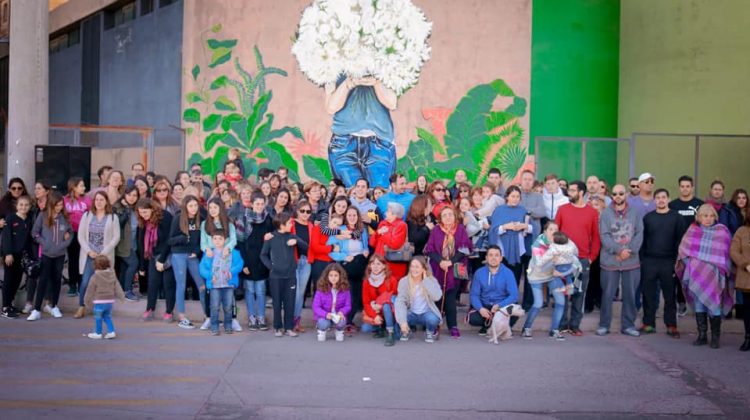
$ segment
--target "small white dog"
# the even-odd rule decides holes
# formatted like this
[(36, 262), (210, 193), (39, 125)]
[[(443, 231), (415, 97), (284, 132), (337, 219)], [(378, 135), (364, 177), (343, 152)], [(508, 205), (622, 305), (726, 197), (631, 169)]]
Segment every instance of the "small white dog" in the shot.
[(510, 325), (510, 317), (514, 316), (518, 317), (522, 316), (526, 313), (519, 304), (511, 304), (496, 311), (493, 317), (491, 325), (489, 329), (489, 342), (491, 343), (498, 344), (498, 339), (505, 340), (512, 338), (512, 333)]

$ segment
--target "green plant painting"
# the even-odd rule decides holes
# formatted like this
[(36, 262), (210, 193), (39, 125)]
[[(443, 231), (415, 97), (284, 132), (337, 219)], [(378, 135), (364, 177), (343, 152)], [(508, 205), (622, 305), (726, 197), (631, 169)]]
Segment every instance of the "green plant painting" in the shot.
[[(272, 75), (287, 76), (285, 70), (265, 66), (260, 50), (255, 45), (254, 50), (256, 70), (254, 76), (242, 66), (238, 57), (233, 57), (238, 41), (234, 39), (218, 39), (213, 37), (221, 32), (222, 26), (218, 24), (200, 33), (205, 62), (193, 66), (190, 72), (197, 89), (186, 94), (185, 99), (187, 103), (182, 118), (186, 126), (186, 133), (189, 137), (194, 134), (202, 137), (202, 153), (194, 153), (189, 159), (189, 163), (200, 162), (205, 173), (213, 175), (222, 170), (230, 148), (239, 148), (247, 174), (255, 173), (260, 167), (277, 168), (283, 165), (289, 169), (289, 178), (295, 181), (299, 180), (299, 164), (280, 141), (287, 133), (302, 140), (302, 131), (297, 127), (286, 126), (274, 129), (274, 114), (267, 111), (273, 96), (271, 90), (266, 89), (265, 77)], [(206, 67), (211, 69), (218, 68), (227, 72), (209, 80), (201, 71)]]
[[(507, 179), (513, 179), (526, 162), (527, 152), (523, 144), (524, 132), (519, 120), (526, 112), (527, 103), (526, 99), (516, 96), (512, 89), (500, 78), (489, 83), (477, 85), (468, 91), (447, 119), (446, 127), (447, 131), (442, 142), (431, 132), (421, 128), (417, 129), (417, 140), (410, 141), (406, 154), (398, 160), (397, 168), (399, 172), (404, 173), (409, 181), (415, 181), (419, 175), (425, 175), (429, 180), (444, 179), (451, 179), (457, 170), (462, 169), (466, 171), (468, 179), (474, 184), (485, 182), (489, 168), (498, 167)], [(493, 104), (498, 97), (511, 98), (511, 104), (501, 110), (493, 110)]]

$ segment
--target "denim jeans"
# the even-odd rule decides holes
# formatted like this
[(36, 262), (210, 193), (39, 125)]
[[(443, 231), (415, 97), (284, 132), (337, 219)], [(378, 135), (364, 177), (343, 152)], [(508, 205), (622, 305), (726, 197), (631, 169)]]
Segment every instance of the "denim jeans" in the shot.
[(102, 334), (102, 321), (106, 322), (108, 332), (115, 332), (115, 328), (111, 317), (113, 308), (113, 303), (107, 303), (105, 304), (101, 303), (95, 303), (93, 310), (95, 321), (95, 332), (98, 334)]
[(219, 307), (221, 306), (223, 310), (223, 321), (224, 329), (228, 330), (232, 328), (232, 313), (234, 294), (234, 288), (230, 287), (226, 287), (222, 288), (212, 288), (209, 295), (211, 300), (210, 307), (211, 330), (215, 332), (219, 330)]
[(336, 330), (341, 331), (346, 327), (346, 319), (344, 318), (340, 320), (338, 324), (334, 324), (333, 321), (324, 318), (320, 318), (316, 323), (317, 330), (321, 331), (325, 331), (330, 328), (334, 327)]
[(308, 263), (306, 255), (300, 256), (297, 264), (296, 275), (297, 287), (294, 312), (294, 317), (298, 319), (301, 315), (301, 311), (304, 303), (305, 290), (306, 291), (308, 282), (310, 278), (311, 269), (311, 265)]
[(185, 295), (187, 271), (190, 271), (191, 276), (199, 290), (199, 296), (202, 308), (204, 306), (205, 300), (205, 286), (199, 270), (199, 259), (196, 257), (190, 257), (185, 253), (173, 254), (171, 256), (172, 266), (176, 284), (176, 308), (178, 313), (185, 314)]
[(331, 166), (333, 177), (342, 180), (345, 186), (349, 187), (354, 185), (358, 179), (363, 178), (367, 179), (373, 188), (378, 186), (387, 188), (389, 184), (389, 177), (396, 171), (396, 151), (395, 146), (392, 142), (380, 139), (376, 136), (364, 137), (349, 135), (334, 135), (331, 139), (328, 149), (328, 155)]
[(133, 286), (133, 281), (138, 269), (138, 259), (135, 250), (131, 250), (129, 255), (126, 257), (119, 257), (121, 262), (121, 268), (119, 274), (118, 272), (120, 282), (124, 292), (132, 292)]
[(424, 325), (429, 332), (435, 332), (437, 328), (440, 323), (440, 317), (436, 315), (432, 312), (428, 310), (428, 311), (422, 314), (416, 314), (410, 311), (407, 316), (407, 322), (410, 328), (414, 326)]
[[(81, 281), (79, 291), (79, 306), (84, 306), (84, 301), (85, 293), (91, 278), (94, 274), (93, 259), (87, 255), (84, 270), (82, 274)], [(69, 270), (78, 270), (78, 262), (69, 262)]]
[[(554, 290), (564, 286), (563, 282), (560, 278), (556, 278), (548, 283), (546, 283), (554, 298), (555, 304), (552, 317), (551, 330), (559, 330), (561, 320), (564, 312), (566, 299), (563, 293)], [(533, 283), (531, 287), (534, 299), (533, 304), (528, 313), (524, 324), (524, 328), (532, 328), (533, 323), (543, 305), (544, 296), (543, 295), (543, 289), (544, 283)]]
[[(394, 296), (391, 300), (393, 303), (383, 305), (382, 311), (382, 315), (386, 328), (393, 329), (395, 325), (395, 318), (394, 314), (393, 305), (396, 299)], [(363, 322), (361, 328), (362, 332), (369, 333), (374, 332), (377, 326)], [(400, 331), (399, 327), (394, 330)]]
[(265, 318), (266, 288), (266, 279), (261, 280), (244, 280), (245, 295), (245, 299), (248, 317)]
[(587, 259), (581, 258), (582, 271), (580, 275), (581, 283), (581, 293), (573, 293), (570, 300), (566, 300), (565, 310), (563, 314), (563, 319), (560, 323), (564, 326), (571, 329), (579, 329), (584, 312), (585, 297), (590, 277), (590, 263)]
[(716, 317), (721, 316), (721, 309), (716, 309), (713, 313), (709, 313), (708, 309), (697, 297), (693, 296), (694, 308), (694, 312), (697, 313), (708, 313), (708, 315)]

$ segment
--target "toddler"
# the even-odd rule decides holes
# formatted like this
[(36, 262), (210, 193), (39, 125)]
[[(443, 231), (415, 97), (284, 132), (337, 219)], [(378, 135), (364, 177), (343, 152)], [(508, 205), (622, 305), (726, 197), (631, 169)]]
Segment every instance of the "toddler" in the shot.
[(213, 247), (211, 258), (204, 252), (200, 265), (200, 273), (205, 281), (206, 287), (209, 291), (210, 303), (210, 319), (211, 335), (219, 335), (219, 308), (223, 308), (223, 322), (225, 334), (232, 334), (232, 315), (234, 295), (234, 290), (240, 285), (238, 276), (243, 267), (244, 263), (238, 250), (234, 249), (225, 255), (224, 251), (227, 237), (227, 232), (221, 229), (216, 229), (212, 236)]
[(104, 338), (113, 340), (116, 336), (115, 328), (112, 319), (113, 306), (115, 299), (123, 301), (125, 297), (124, 292), (114, 272), (111, 267), (109, 259), (103, 255), (99, 255), (94, 260), (94, 266), (95, 272), (91, 279), (85, 293), (84, 300), (86, 307), (93, 307), (95, 322), (95, 331), (86, 335), (92, 339), (102, 339), (102, 320), (106, 323), (108, 331)]
[[(337, 262), (347, 262), (353, 259), (348, 253), (349, 239), (338, 239), (335, 235), (331, 235), (325, 244), (333, 247), (329, 255), (331, 259)], [(338, 230), (342, 233), (347, 230), (343, 223), (343, 215), (339, 214), (334, 214), (330, 217), (328, 227), (333, 230)]]
[(572, 294), (573, 288), (580, 292), (580, 281), (576, 278), (581, 269), (581, 264), (577, 257), (578, 253), (576, 245), (571, 241), (565, 233), (558, 231), (553, 234), (553, 240), (548, 251), (552, 254), (552, 263), (554, 267), (554, 275), (562, 280), (565, 286), (554, 291), (561, 292), (567, 295)]

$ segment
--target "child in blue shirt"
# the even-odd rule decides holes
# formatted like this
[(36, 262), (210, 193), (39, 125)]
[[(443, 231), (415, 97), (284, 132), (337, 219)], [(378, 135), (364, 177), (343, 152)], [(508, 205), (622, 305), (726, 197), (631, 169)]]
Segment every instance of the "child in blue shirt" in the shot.
[(244, 263), (239, 252), (235, 248), (226, 257), (223, 253), (228, 233), (220, 229), (214, 232), (212, 236), (213, 247), (212, 252), (213, 256), (209, 258), (208, 253), (204, 253), (200, 265), (200, 273), (206, 284), (206, 288), (210, 291), (211, 335), (219, 335), (219, 307), (223, 309), (223, 321), (225, 334), (232, 334), (232, 313), (234, 290), (239, 284), (238, 274), (242, 271)]
[[(348, 250), (349, 243), (349, 239), (340, 239), (332, 235), (325, 244), (333, 247), (331, 252), (329, 253), (329, 257), (336, 262), (343, 262), (350, 261)], [(338, 214), (334, 214), (330, 216), (328, 227), (334, 230), (341, 228), (340, 232), (342, 233), (346, 232), (346, 228), (343, 224), (343, 215)]]

